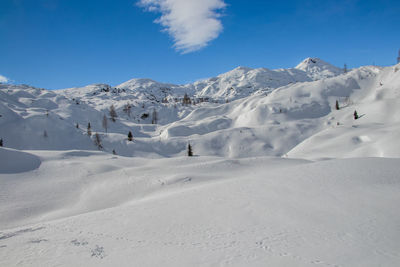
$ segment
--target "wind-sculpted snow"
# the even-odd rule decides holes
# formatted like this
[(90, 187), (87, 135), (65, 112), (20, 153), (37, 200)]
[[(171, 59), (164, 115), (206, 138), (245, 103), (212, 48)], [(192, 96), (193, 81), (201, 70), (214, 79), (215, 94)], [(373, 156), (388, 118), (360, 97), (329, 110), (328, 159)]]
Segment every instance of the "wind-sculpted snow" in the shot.
[(28, 153), (16, 150), (3, 148), (0, 147), (0, 174), (11, 174), (24, 172), (31, 171), (38, 168), (40, 166), (41, 162), (40, 158), (35, 155)]
[(127, 158), (96, 152), (43, 152), (36, 152), (44, 161), (36, 171), (14, 175), (0, 174), (0, 266), (7, 266), (232, 266), (378, 266), (397, 267), (400, 262), (398, 247), (400, 240), (398, 229), (400, 218), (397, 210), (400, 197), (399, 159), (376, 158), (329, 160), (317, 162), (263, 157), (242, 159), (231, 159), (211, 157), (179, 157), (168, 159)]

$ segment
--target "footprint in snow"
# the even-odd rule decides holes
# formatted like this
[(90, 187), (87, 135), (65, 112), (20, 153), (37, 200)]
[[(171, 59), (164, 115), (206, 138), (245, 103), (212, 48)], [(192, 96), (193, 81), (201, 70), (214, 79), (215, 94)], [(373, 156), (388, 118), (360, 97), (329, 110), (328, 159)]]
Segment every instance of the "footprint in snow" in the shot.
[(101, 259), (105, 257), (105, 255), (104, 248), (97, 245), (96, 246), (95, 248), (91, 250), (91, 257), (96, 257), (101, 258)]
[(70, 242), (70, 243), (76, 246), (84, 246), (88, 244), (88, 242), (84, 241), (79, 241), (76, 239), (75, 239)]

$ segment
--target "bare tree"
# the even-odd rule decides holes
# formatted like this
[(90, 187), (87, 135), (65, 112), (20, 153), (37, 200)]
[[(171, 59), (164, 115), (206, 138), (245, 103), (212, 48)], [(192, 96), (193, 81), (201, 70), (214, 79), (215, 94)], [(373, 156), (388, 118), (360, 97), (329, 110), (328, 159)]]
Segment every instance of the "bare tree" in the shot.
[(131, 115), (131, 107), (132, 107), (130, 103), (128, 103), (124, 106), (123, 110), (128, 116), (129, 118)]
[(185, 92), (184, 98), (183, 96), (182, 104), (185, 105), (191, 104), (191, 101), (187, 94)]
[(103, 118), (102, 125), (106, 132), (107, 132), (108, 126), (108, 121), (106, 115), (104, 115)]
[(94, 143), (98, 148), (99, 150), (103, 149), (103, 147), (101, 143), (101, 138), (99, 134), (97, 132), (94, 137), (95, 137), (94, 139)]
[(398, 52), (397, 63), (400, 63), (400, 48)]
[(157, 117), (157, 113), (155, 109), (153, 109), (152, 118), (152, 124), (157, 124), (158, 118)]
[(113, 104), (110, 106), (109, 113), (112, 121), (115, 122), (117, 117), (118, 117), (117, 113)]

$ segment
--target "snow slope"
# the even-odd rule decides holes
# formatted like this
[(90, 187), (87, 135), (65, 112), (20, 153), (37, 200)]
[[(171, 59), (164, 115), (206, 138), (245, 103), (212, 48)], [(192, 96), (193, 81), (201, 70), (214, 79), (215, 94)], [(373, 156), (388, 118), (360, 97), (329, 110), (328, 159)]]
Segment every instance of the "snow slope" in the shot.
[(33, 170), (38, 168), (41, 163), (40, 159), (36, 156), (29, 153), (24, 152), (17, 150), (9, 149), (0, 147), (0, 159), (1, 163), (0, 168), (0, 174), (8, 174), (25, 172)]
[(38, 170), (16, 175), (0, 174), (2, 201), (0, 207), (0, 266), (161, 266), (398, 266), (400, 262), (398, 247), (400, 237), (398, 227), (400, 220), (397, 210), (400, 199), (399, 160), (371, 158), (311, 162), (296, 160), (265, 158), (229, 159), (202, 157), (145, 160), (115, 157), (99, 152), (68, 151), (64, 152), (35, 152), (43, 161)]

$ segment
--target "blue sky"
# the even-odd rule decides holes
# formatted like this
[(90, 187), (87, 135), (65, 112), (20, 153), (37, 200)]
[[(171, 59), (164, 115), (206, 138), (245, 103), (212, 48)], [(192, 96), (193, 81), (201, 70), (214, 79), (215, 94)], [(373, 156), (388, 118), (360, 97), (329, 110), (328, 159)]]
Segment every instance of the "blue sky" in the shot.
[(340, 67), (345, 63), (350, 67), (373, 64), (385, 66), (396, 63), (397, 52), (400, 48), (400, 1), (338, 0), (267, 1), (221, 0), (141, 0), (141, 6), (134, 0), (0, 0), (0, 80), (6, 77), (15, 83), (23, 83), (50, 89), (66, 88), (97, 83), (119, 84), (132, 78), (151, 78), (160, 82), (183, 83), (191, 82), (198, 79), (215, 76), (239, 66), (275, 68), (293, 67), (306, 57), (318, 57)]

